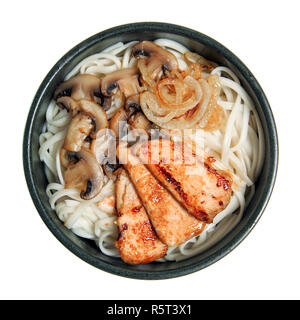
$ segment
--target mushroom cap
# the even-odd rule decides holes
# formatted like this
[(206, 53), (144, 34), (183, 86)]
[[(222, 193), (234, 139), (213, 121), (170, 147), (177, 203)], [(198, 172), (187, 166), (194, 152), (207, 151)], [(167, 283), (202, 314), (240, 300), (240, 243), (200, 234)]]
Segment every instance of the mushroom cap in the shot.
[(127, 113), (128, 117), (128, 124), (130, 125), (130, 129), (141, 129), (146, 131), (150, 128), (151, 124), (144, 114), (140, 111), (142, 110), (140, 104), (140, 96), (138, 93), (127, 98), (125, 104), (124, 108)]
[(75, 163), (79, 161), (79, 160), (76, 156), (76, 154), (77, 153), (68, 151), (62, 147), (60, 150), (60, 160), (63, 167), (66, 168), (72, 163)]
[(134, 94), (126, 99), (124, 107), (127, 113), (128, 111), (129, 115), (131, 115), (136, 112), (141, 110), (140, 103), (140, 95), (138, 94)]
[(102, 164), (104, 163), (108, 153), (112, 151), (107, 149), (112, 148), (114, 151), (114, 147), (115, 137), (108, 128), (103, 130), (100, 130), (97, 135), (96, 138), (92, 139), (90, 147), (91, 152), (93, 153), (98, 162), (98, 163)]
[(127, 134), (126, 130), (129, 126), (130, 129), (140, 129), (144, 131), (149, 131), (151, 124), (147, 118), (142, 114), (139, 101), (139, 93), (131, 96), (126, 99), (125, 106), (120, 108), (113, 117), (110, 122), (109, 128), (114, 132), (116, 138), (118, 139), (122, 138), (126, 134)]
[(105, 76), (102, 80), (101, 90), (103, 95), (108, 96), (114, 95), (113, 94), (114, 89), (119, 88), (126, 98), (130, 96), (139, 92), (140, 88), (139, 82), (138, 80), (139, 72), (138, 68), (134, 67), (132, 68), (127, 68), (115, 71)]
[(127, 126), (128, 115), (124, 108), (122, 107), (118, 109), (118, 110), (111, 120), (110, 121), (109, 128), (114, 132), (116, 139), (117, 139), (123, 136)]
[(133, 56), (138, 59), (143, 59), (145, 62), (145, 66), (147, 69), (149, 75), (153, 78), (157, 76), (160, 71), (170, 71), (178, 69), (178, 62), (176, 57), (170, 52), (164, 49), (160, 46), (152, 42), (148, 41), (142, 41), (133, 46), (132, 51)]
[(104, 111), (108, 111), (111, 108), (112, 104), (112, 98), (110, 97), (105, 97), (103, 94), (101, 98), (101, 102), (100, 104), (104, 110)]
[(147, 132), (151, 127), (151, 124), (144, 114), (141, 112), (139, 111), (135, 113), (129, 118), (128, 123), (129, 124), (131, 129), (143, 130)]
[(108, 178), (114, 181), (116, 181), (117, 177), (118, 170), (122, 167), (121, 166), (120, 164), (111, 164), (108, 162), (103, 165), (103, 169), (105, 173)]
[(70, 164), (64, 173), (65, 183), (65, 188), (76, 188), (81, 191), (80, 195), (82, 199), (88, 200), (93, 198), (98, 195), (101, 190), (103, 185), (104, 179), (103, 171), (101, 165), (97, 161), (93, 154), (89, 150), (82, 147), (80, 151), (76, 153), (76, 158), (80, 159), (78, 162)]
[(70, 124), (69, 125), (67, 133), (64, 142), (64, 148), (68, 151), (76, 152), (80, 151), (81, 148), (84, 141), (94, 128), (92, 120), (88, 115), (80, 113), (79, 113), (74, 117), (73, 117)]
[(86, 99), (93, 101), (102, 94), (100, 89), (101, 85), (101, 79), (93, 75), (87, 74), (80, 74), (73, 77), (61, 83), (55, 91), (54, 94), (54, 99), (56, 100), (60, 98), (65, 96), (70, 97), (75, 100)]
[(109, 124), (107, 119), (107, 115), (103, 108), (96, 103), (85, 99), (83, 99), (78, 102), (78, 104), (80, 111), (92, 118), (92, 119), (94, 123), (94, 129), (92, 133), (91, 131), (91, 138), (95, 138), (98, 132), (102, 129), (103, 129), (107, 128)]
[(85, 139), (90, 135), (94, 139), (100, 130), (108, 127), (107, 115), (103, 108), (96, 103), (85, 99), (81, 99), (80, 101), (76, 101), (69, 97), (62, 97), (58, 99), (58, 102), (63, 101), (63, 105), (67, 106), (68, 110), (73, 110), (73, 117), (68, 129), (67, 136), (66, 134), (65, 144), (64, 148), (69, 151), (73, 151), (78, 152)]
[(77, 113), (79, 108), (78, 107), (77, 101), (68, 96), (62, 96), (56, 100), (56, 102), (59, 107), (67, 109), (68, 111), (72, 111), (72, 115), (75, 116)]

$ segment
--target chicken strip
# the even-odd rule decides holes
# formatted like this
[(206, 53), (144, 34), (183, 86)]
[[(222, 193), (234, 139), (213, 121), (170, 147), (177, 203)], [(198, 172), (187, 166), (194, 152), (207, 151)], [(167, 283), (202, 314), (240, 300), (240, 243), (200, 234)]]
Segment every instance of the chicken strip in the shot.
[(225, 171), (218, 171), (213, 168), (212, 163), (216, 160), (206, 154), (200, 155), (196, 155), (190, 147), (181, 143), (168, 140), (158, 140), (146, 141), (134, 146), (134, 152), (141, 160), (151, 172), (172, 195), (193, 215), (198, 219), (207, 223), (211, 223), (216, 215), (226, 208), (230, 201), (232, 193), (230, 176)]
[(115, 246), (119, 249), (122, 260), (127, 263), (132, 264), (145, 264), (165, 256), (168, 247), (159, 240), (156, 235), (150, 222), (146, 212), (140, 201), (130, 180), (125, 170), (123, 169), (116, 182), (116, 199), (118, 214), (118, 219), (117, 221), (120, 233), (119, 239), (115, 242)]
[(120, 144), (118, 149), (119, 159), (124, 165), (147, 212), (150, 220), (160, 240), (164, 243), (171, 247), (175, 247), (181, 245), (191, 238), (201, 233), (206, 224), (198, 220), (187, 212), (155, 178), (137, 157), (135, 157), (130, 148), (128, 149)]

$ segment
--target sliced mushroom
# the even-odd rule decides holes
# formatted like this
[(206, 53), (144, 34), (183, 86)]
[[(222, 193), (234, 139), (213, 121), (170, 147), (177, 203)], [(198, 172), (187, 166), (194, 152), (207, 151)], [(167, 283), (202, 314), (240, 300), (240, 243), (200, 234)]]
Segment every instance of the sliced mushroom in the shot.
[(93, 154), (88, 150), (82, 147), (80, 151), (76, 153), (76, 157), (80, 160), (77, 162), (69, 165), (64, 174), (66, 188), (75, 188), (80, 190), (80, 195), (82, 199), (88, 200), (93, 198), (98, 195), (102, 188), (104, 179), (103, 171), (101, 165), (97, 161)]
[(73, 164), (79, 161), (79, 159), (77, 157), (75, 152), (71, 152), (66, 150), (67, 149), (61, 148), (60, 151), (60, 157), (61, 165), (65, 168), (67, 168), (72, 162)]
[(92, 118), (94, 125), (94, 129), (92, 133), (90, 134), (92, 138), (95, 138), (98, 132), (102, 129), (104, 129), (108, 127), (108, 122), (106, 113), (103, 108), (96, 103), (85, 99), (83, 99), (78, 102), (78, 105), (81, 111), (82, 112)]
[(83, 141), (82, 146), (83, 147), (87, 149), (90, 149), (91, 144), (93, 140), (90, 136), (87, 136), (85, 140)]
[(141, 111), (140, 102), (140, 98), (139, 93), (135, 95), (131, 96), (126, 99), (125, 108), (128, 118), (128, 125), (129, 123), (131, 129), (139, 129), (146, 130), (150, 129), (151, 124)]
[(62, 96), (56, 100), (56, 102), (59, 107), (67, 109), (68, 111), (72, 111), (72, 115), (75, 116), (78, 112), (79, 111), (78, 102), (73, 99), (70, 97), (66, 96)]
[(129, 124), (131, 129), (138, 129), (143, 130), (147, 132), (151, 127), (151, 123), (149, 121), (142, 112), (136, 112), (129, 118), (128, 123)]
[(115, 134), (116, 139), (118, 139), (121, 137), (123, 137), (126, 131), (127, 125), (128, 115), (124, 108), (122, 106), (116, 113), (111, 120), (110, 123), (109, 127)]
[(102, 95), (103, 98), (102, 99), (100, 104), (104, 110), (104, 111), (108, 111), (111, 108), (112, 104), (112, 98), (110, 97), (105, 97)]
[(140, 103), (140, 101), (139, 94), (135, 94), (127, 98), (125, 104), (124, 109), (125, 107), (126, 112), (130, 113), (128, 114), (130, 115), (141, 110)]
[(101, 89), (100, 91), (101, 83), (101, 79), (93, 75), (87, 74), (80, 74), (67, 80), (60, 84), (58, 88), (55, 91), (54, 95), (54, 99), (57, 100), (62, 97), (70, 97), (74, 100), (87, 99), (92, 101), (96, 101), (101, 95)]
[(130, 96), (139, 92), (140, 87), (138, 79), (139, 73), (138, 68), (134, 67), (135, 68), (127, 68), (115, 71), (105, 76), (102, 80), (101, 90), (103, 95), (108, 96), (112, 96), (115, 89), (119, 88), (121, 92), (125, 95), (126, 98)]
[[(156, 78), (160, 71), (170, 71), (178, 69), (178, 62), (176, 57), (170, 52), (166, 50), (152, 42), (148, 41), (143, 41), (136, 44), (132, 49), (133, 56), (143, 63), (139, 63), (140, 69), (146, 69), (148, 76), (153, 79), (157, 79)], [(142, 74), (144, 78), (145, 73), (141, 70)]]
[(112, 147), (112, 151), (113, 149), (113, 145), (111, 142), (115, 141), (109, 139), (115, 139), (115, 136), (111, 137), (110, 132), (109, 130), (102, 130), (98, 133), (96, 138), (92, 140), (90, 147), (91, 152), (93, 153), (99, 163), (102, 164), (105, 162), (107, 155), (108, 148)]
[[(118, 91), (114, 94), (113, 99), (114, 106), (117, 108), (123, 107), (125, 103), (126, 99), (123, 93), (119, 90), (116, 90)], [(112, 100), (112, 97), (111, 98)]]
[(105, 173), (108, 178), (114, 181), (116, 181), (118, 173), (118, 169), (122, 168), (120, 164), (111, 164), (107, 162), (107, 163), (103, 165), (103, 169)]
[(87, 115), (86, 114), (78, 113), (72, 120), (68, 128), (68, 129), (64, 142), (64, 146), (62, 147), (68, 151), (76, 152), (80, 151), (82, 145), (85, 140), (90, 134), (93, 129), (93, 122), (91, 118)]
[(144, 132), (142, 132), (135, 130), (135, 134), (130, 138), (136, 137), (143, 133), (143, 134), (151, 128), (151, 124), (148, 120), (143, 114), (140, 110), (141, 110), (139, 103), (139, 94), (135, 94), (127, 98), (124, 108), (120, 108), (111, 120), (110, 123), (110, 128), (115, 134), (115, 138), (119, 139), (126, 135), (129, 127), (131, 130), (136, 129), (140, 129)]

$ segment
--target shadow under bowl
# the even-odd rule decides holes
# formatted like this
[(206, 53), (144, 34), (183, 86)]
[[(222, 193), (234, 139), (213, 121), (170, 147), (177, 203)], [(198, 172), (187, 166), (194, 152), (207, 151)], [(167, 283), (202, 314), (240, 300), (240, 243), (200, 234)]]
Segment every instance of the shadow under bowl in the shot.
[[(248, 68), (232, 53), (221, 44), (205, 35), (193, 30), (173, 24), (146, 22), (148, 23), (136, 23), (119, 26), (99, 33), (80, 43), (61, 58), (49, 72), (40, 86), (35, 96), (30, 109), (25, 129), (23, 145), (23, 158), (25, 175), (30, 193), (37, 210), (45, 223), (58, 240), (76, 255), (88, 263), (100, 269), (120, 276), (138, 279), (166, 279), (185, 275), (202, 269), (221, 259), (238, 245), (251, 231), (261, 216), (269, 200), (275, 181), (278, 162), (278, 142), (276, 128), (272, 113), (268, 102), (262, 89)], [(253, 100), (260, 118), (265, 138), (265, 159), (261, 175), (256, 183), (256, 191), (245, 212), (239, 224), (220, 241), (205, 251), (186, 260), (178, 262), (152, 263), (144, 265), (128, 265), (120, 259), (107, 256), (102, 253), (93, 241), (88, 240), (78, 237), (64, 226), (50, 206), (46, 193), (47, 179), (44, 172), (44, 166), (39, 157), (39, 138), (45, 119), (45, 113), (56, 87), (79, 62), (88, 56), (94, 54), (119, 41), (126, 42), (137, 40), (153, 40), (159, 38), (168, 38), (179, 42), (191, 50), (199, 53), (208, 59), (230, 68), (239, 78), (244, 88)]]

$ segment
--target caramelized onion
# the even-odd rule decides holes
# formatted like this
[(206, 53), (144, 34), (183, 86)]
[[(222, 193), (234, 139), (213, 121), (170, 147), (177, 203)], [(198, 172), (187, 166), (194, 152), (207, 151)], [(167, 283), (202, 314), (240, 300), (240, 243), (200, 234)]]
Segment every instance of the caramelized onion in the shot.
[(221, 86), (219, 80), (219, 76), (217, 75), (210, 75), (207, 80), (208, 83), (211, 89), (211, 96), (205, 113), (201, 119), (197, 124), (200, 128), (204, 128), (206, 125), (217, 105), (217, 101), (221, 91)]
[(137, 65), (140, 72), (142, 76), (142, 78), (146, 84), (152, 88), (155, 88), (156, 83), (152, 78), (150, 73), (149, 75), (149, 71), (148, 71), (145, 59), (139, 59)]
[[(205, 128), (206, 125), (216, 107), (218, 98), (220, 91), (219, 77), (216, 75), (211, 75), (207, 80), (201, 79), (198, 81), (189, 76), (184, 79), (184, 82), (178, 79), (165, 79), (160, 82), (157, 87), (157, 89), (159, 100), (154, 93), (148, 92), (141, 93), (141, 106), (146, 117), (151, 121), (164, 128), (171, 129), (180, 129), (196, 127)], [(180, 98), (181, 101), (186, 93), (185, 84), (191, 90), (193, 84), (194, 86), (194, 91), (188, 99), (180, 104), (175, 104), (179, 100), (178, 95), (178, 91), (183, 97)], [(167, 88), (167, 86), (173, 87), (173, 89)]]
[(194, 79), (198, 80), (202, 78), (202, 68), (201, 64), (196, 61), (198, 61), (200, 56), (196, 54), (191, 52), (188, 52), (184, 54), (184, 59), (188, 66), (188, 68), (189, 69), (185, 70), (185, 75), (189, 75), (193, 77)]
[(187, 52), (182, 56), (184, 56), (184, 60), (186, 61), (188, 65), (192, 65), (191, 64), (195, 66), (195, 64), (199, 64), (201, 68), (203, 68), (207, 70), (208, 71), (212, 71), (217, 65), (216, 63), (206, 60), (205, 58), (196, 53), (192, 52)]
[(172, 106), (175, 108), (183, 102), (184, 96), (185, 95), (183, 91), (187, 89), (185, 84), (184, 84), (183, 80), (172, 78), (166, 78), (158, 82), (158, 83), (156, 87), (158, 96), (160, 99), (162, 103)]
[[(165, 109), (169, 113), (174, 111), (174, 117), (179, 117), (185, 114), (187, 111), (192, 109), (199, 103), (202, 96), (202, 91), (200, 85), (193, 77), (187, 76), (184, 80), (169, 78), (163, 79), (157, 84), (156, 93), (160, 103), (161, 109)], [(163, 113), (166, 114), (166, 112)]]
[(217, 104), (214, 108), (213, 112), (212, 113), (205, 126), (204, 128), (203, 126), (203, 130), (208, 131), (212, 131), (217, 130), (222, 128), (225, 122), (226, 118), (225, 113), (223, 108)]
[(143, 111), (146, 117), (151, 121), (156, 124), (160, 126), (164, 123), (170, 121), (176, 114), (176, 112), (172, 111), (168, 113), (166, 113), (167, 110), (162, 108), (159, 104), (158, 100), (155, 94), (152, 93), (148, 91), (144, 91), (140, 96), (140, 104)]
[(191, 128), (193, 127), (201, 120), (205, 113), (210, 99), (211, 93), (211, 89), (206, 80), (201, 79), (197, 82), (200, 84), (202, 91), (202, 96), (200, 101), (197, 105), (197, 106), (192, 109), (188, 111), (182, 116), (179, 118), (170, 120), (169, 122), (163, 124), (162, 127), (168, 129), (180, 129)]

